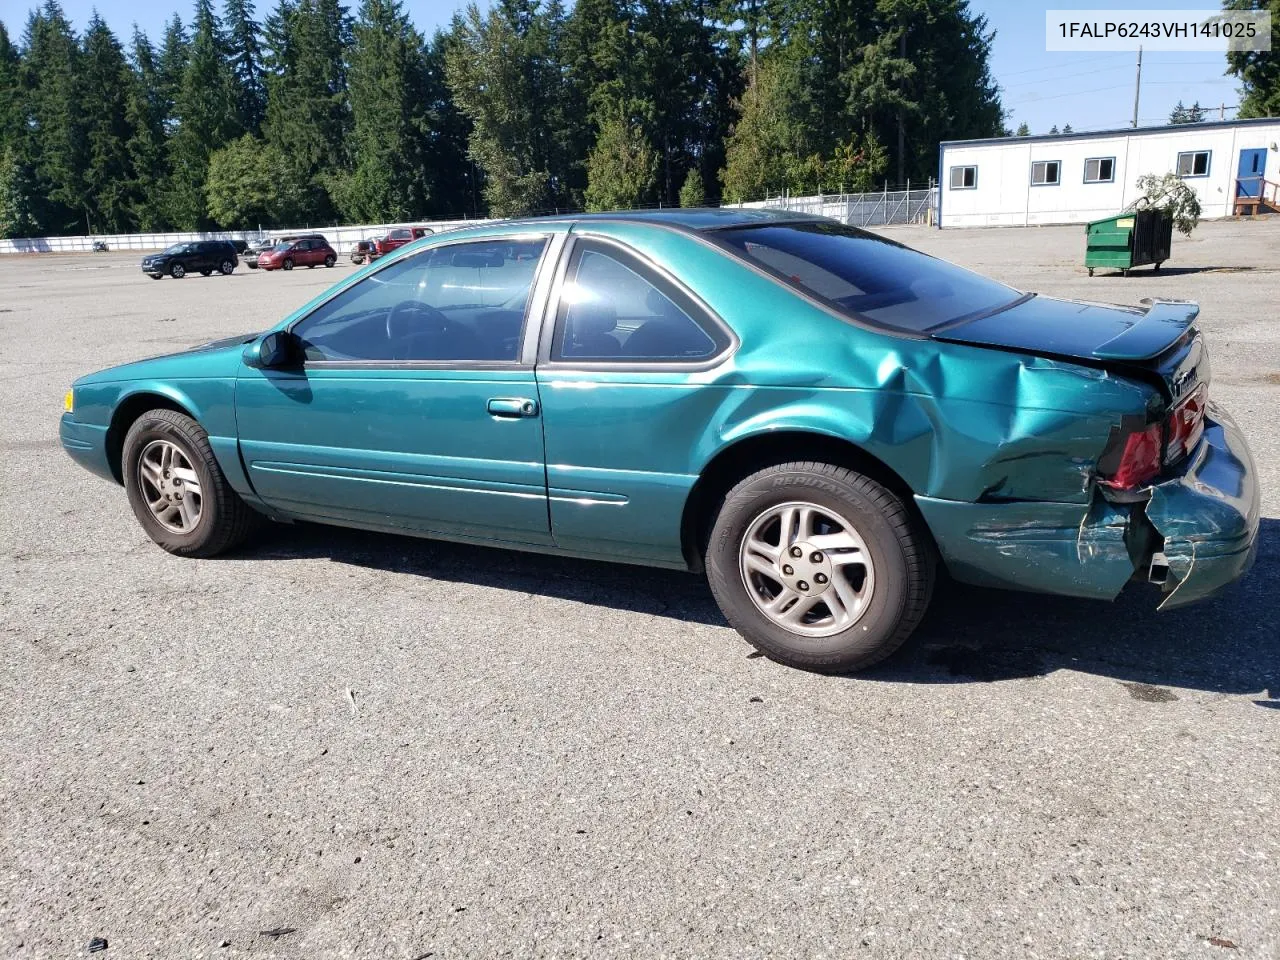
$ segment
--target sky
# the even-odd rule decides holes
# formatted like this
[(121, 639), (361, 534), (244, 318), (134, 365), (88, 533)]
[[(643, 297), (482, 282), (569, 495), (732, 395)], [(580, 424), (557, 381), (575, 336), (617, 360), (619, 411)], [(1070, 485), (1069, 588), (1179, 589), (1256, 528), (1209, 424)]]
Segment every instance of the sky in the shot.
[[(1033, 133), (1048, 133), (1051, 127), (1070, 124), (1075, 132), (1126, 127), (1132, 120), (1136, 53), (1045, 52), (1045, 10), (1115, 6), (1100, 0), (1051, 0), (1037, 4), (1021, 0), (970, 0), (972, 9), (984, 15), (996, 33), (991, 67), (1001, 89), (1011, 131), (1025, 121)], [(1220, 105), (1226, 105), (1222, 115), (1232, 119), (1239, 98), (1236, 80), (1224, 75), (1225, 55), (1199, 52), (1146, 52), (1143, 57), (1139, 119), (1141, 126), (1163, 123), (1180, 98), (1187, 106), (1198, 100), (1217, 120)], [(60, 0), (77, 30), (83, 30), (95, 7), (120, 38), (127, 41), (134, 20), (158, 43), (165, 22), (175, 10), (188, 22), (193, 3), (156, 0), (141, 5), (134, 0)], [(406, 0), (405, 6), (417, 28), (426, 34), (446, 25), (465, 0)], [(0, 15), (15, 42), (19, 39), (32, 1), (1, 0)], [(1217, 7), (1215, 0), (1124, 0), (1125, 8), (1200, 9)], [(260, 20), (275, 0), (258, 0)]]

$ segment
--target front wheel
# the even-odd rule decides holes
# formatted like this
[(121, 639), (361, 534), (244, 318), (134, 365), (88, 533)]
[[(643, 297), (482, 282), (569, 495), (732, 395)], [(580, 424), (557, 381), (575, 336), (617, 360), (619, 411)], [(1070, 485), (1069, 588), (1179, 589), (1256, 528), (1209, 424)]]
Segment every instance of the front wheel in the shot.
[(331, 254), (325, 256), (324, 263), (325, 268), (331, 268), (335, 266), (336, 261), (336, 257)]
[(258, 524), (259, 515), (246, 505), (229, 485), (213, 453), (206, 432), (193, 418), (169, 409), (155, 409), (141, 415), (130, 428), (123, 444), (122, 467), (127, 495), (136, 518), (153, 541), (171, 553), (192, 557), (211, 557), (240, 544)]
[(150, 278), (154, 280), (158, 280), (162, 279), (163, 274), (159, 273), (149, 273)]
[(225, 260), (220, 263), (219, 269), (222, 274), (229, 277), (233, 272), (234, 268), (234, 264), (229, 260)]
[(924, 615), (931, 594), (934, 570), (928, 546), (899, 497), (867, 476), (830, 464), (806, 462), (773, 466), (744, 479), (728, 493), (715, 522), (707, 549), (706, 566), (711, 589), (728, 622), (765, 655), (789, 666), (829, 673), (863, 670), (891, 655), (904, 643)]
[(170, 270), (170, 275), (175, 279), (181, 279), (185, 277), (186, 273), (185, 268), (180, 264), (174, 264)]
[(294, 263), (292, 259), (285, 259), (282, 264), (282, 268), (286, 271), (290, 271), (294, 268)]

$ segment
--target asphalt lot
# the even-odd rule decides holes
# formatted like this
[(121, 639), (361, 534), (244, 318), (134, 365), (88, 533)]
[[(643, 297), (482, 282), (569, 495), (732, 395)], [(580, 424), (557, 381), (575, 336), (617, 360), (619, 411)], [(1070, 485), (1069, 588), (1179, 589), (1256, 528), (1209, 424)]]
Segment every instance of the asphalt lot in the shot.
[(811, 676), (761, 660), (721, 619), (703, 582), (692, 576), (329, 529), (283, 528), (243, 553), (212, 561), (178, 560), (151, 544), (131, 515), (122, 490), (75, 467), (55, 439), (63, 392), (80, 372), (265, 326), (342, 276), (350, 267), (151, 282), (130, 255), (0, 258), (0, 772), (0, 957), (84, 956), (93, 937), (109, 941), (104, 957), (914, 957), (1280, 957), (1280, 440), (1280, 220), (1204, 224), (1160, 273), (1086, 277), (1081, 228), (941, 232), (901, 227), (890, 235), (1031, 290), (1120, 302), (1165, 295), (1200, 299), (1213, 358), (1213, 395), (1232, 410), (1250, 438), (1265, 488), (1263, 544), (1253, 575), (1216, 601), (1158, 616), (1148, 595), (1105, 605), (944, 585), (910, 648), (871, 674), (854, 679)]

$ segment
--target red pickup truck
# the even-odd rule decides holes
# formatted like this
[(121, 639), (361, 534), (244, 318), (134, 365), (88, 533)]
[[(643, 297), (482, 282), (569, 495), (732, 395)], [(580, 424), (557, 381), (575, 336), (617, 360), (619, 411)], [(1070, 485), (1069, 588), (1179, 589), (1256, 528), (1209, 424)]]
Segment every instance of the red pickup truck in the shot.
[(386, 236), (375, 241), (375, 251), (376, 257), (382, 256), (415, 240), (433, 233), (433, 229), (423, 226), (414, 226), (412, 227), (392, 229)]

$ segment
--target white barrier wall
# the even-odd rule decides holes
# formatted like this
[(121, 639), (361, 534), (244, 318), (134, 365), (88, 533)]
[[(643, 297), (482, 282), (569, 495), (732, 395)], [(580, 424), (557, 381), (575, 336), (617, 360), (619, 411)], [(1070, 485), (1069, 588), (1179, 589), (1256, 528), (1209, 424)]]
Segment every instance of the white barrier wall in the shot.
[(94, 242), (105, 242), (111, 251), (150, 251), (163, 249), (176, 243), (205, 239), (242, 239), (251, 243), (265, 237), (307, 233), (323, 235), (340, 255), (347, 255), (357, 241), (381, 237), (394, 227), (427, 226), (436, 232), (493, 222), (482, 219), (442, 221), (421, 220), (403, 223), (314, 228), (308, 227), (254, 231), (175, 232), (140, 234), (54, 237), (0, 240), (0, 254), (92, 252)]

